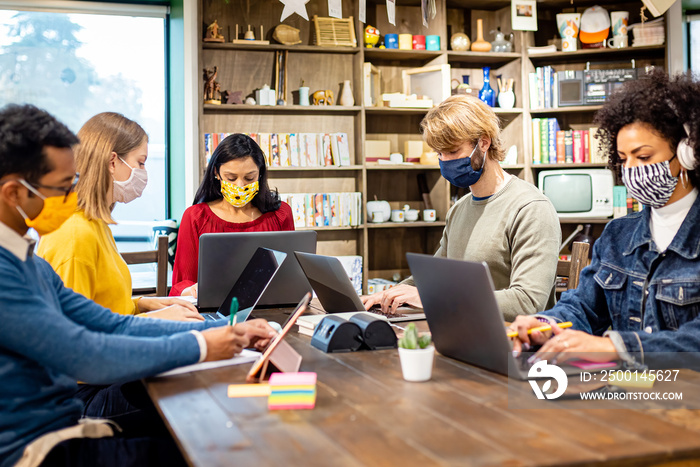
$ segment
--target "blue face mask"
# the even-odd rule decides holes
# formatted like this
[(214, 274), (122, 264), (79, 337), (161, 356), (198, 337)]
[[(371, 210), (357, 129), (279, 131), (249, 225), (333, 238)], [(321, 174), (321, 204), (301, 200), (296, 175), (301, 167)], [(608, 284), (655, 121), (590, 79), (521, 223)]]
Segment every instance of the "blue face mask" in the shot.
[(463, 158), (445, 161), (439, 160), (440, 169), (442, 176), (446, 179), (453, 185), (462, 188), (467, 188), (476, 183), (480, 178), (483, 172), (483, 167), (478, 170), (474, 170), (471, 165), (471, 159), (477, 147), (476, 145), (470, 156)]

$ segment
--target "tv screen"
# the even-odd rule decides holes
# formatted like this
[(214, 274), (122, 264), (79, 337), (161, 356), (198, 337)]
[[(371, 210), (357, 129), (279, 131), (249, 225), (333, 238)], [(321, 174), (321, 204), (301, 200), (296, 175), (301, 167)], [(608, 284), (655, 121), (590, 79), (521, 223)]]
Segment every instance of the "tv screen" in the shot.
[(592, 195), (592, 180), (590, 175), (584, 174), (556, 174), (554, 175), (545, 175), (543, 181), (543, 193), (550, 199), (558, 213), (585, 213), (591, 211), (593, 202)]

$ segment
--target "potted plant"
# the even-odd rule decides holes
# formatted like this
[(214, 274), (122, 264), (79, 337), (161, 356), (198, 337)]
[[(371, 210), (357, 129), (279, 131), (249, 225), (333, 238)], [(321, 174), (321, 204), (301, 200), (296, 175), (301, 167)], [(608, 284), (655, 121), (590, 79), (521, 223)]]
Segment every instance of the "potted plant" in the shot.
[(431, 339), (429, 335), (418, 336), (419, 335), (414, 323), (409, 323), (404, 332), (404, 335), (398, 340), (398, 347), (403, 376), (405, 380), (415, 382), (428, 381), (431, 377), (435, 349), (431, 344)]

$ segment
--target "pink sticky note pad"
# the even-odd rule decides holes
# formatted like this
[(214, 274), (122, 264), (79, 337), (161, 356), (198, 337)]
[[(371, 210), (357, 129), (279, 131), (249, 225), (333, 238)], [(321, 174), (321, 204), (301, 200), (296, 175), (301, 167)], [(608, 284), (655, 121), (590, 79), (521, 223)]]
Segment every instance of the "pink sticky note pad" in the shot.
[(583, 360), (576, 360), (567, 362), (567, 363), (571, 365), (579, 368), (583, 370), (594, 370), (614, 367), (618, 366), (616, 362), (591, 362)]
[(317, 375), (315, 372), (297, 372), (295, 373), (274, 373), (270, 376), (269, 383), (270, 386), (277, 386), (282, 385), (286, 386), (295, 385), (316, 385)]

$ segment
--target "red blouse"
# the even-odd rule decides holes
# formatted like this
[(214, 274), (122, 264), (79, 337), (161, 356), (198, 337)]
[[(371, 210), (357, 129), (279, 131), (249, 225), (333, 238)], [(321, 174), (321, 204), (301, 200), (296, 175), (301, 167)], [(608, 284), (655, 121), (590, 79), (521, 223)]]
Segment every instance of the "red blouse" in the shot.
[(223, 220), (212, 211), (207, 203), (200, 203), (187, 208), (183, 215), (179, 229), (172, 281), (171, 296), (180, 296), (183, 290), (196, 283), (198, 274), (199, 237), (206, 233), (276, 231), (289, 231), (294, 230), (293, 214), (289, 205), (283, 202), (278, 210), (266, 213), (251, 222), (239, 223), (234, 223)]

